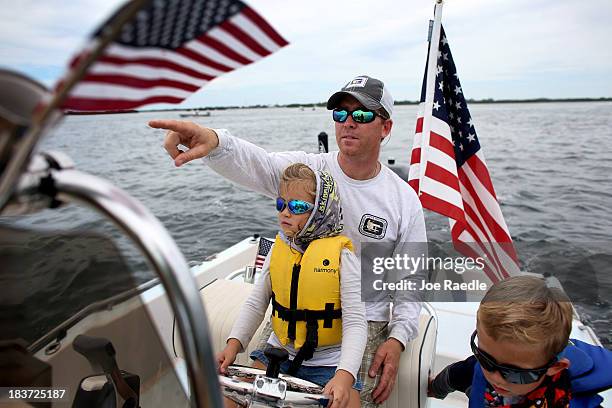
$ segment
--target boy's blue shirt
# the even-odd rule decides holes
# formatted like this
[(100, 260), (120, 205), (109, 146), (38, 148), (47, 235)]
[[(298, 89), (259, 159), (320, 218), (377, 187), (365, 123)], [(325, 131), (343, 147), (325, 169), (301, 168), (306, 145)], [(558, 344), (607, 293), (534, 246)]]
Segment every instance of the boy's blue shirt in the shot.
[[(566, 357), (570, 362), (569, 372), (571, 383), (572, 398), (570, 402), (570, 408), (591, 408), (600, 406), (604, 399), (596, 393), (612, 387), (612, 352), (604, 348), (596, 346), (577, 340), (572, 339), (570, 344), (561, 352), (560, 357)], [(484, 394), (487, 383), (479, 363), (475, 363), (472, 384), (469, 397), (469, 408), (481, 408), (484, 403)]]

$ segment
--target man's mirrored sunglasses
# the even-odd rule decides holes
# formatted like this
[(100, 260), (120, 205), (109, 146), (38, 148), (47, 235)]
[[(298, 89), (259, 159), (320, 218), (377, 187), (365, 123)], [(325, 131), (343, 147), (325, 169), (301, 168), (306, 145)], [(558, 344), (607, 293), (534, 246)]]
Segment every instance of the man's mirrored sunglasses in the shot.
[(471, 347), (474, 355), (482, 367), (485, 371), (493, 372), (497, 371), (507, 381), (513, 384), (530, 384), (538, 381), (547, 371), (558, 360), (556, 356), (544, 366), (540, 368), (530, 369), (524, 369), (509, 365), (500, 364), (491, 356), (476, 345), (475, 342), (477, 331), (474, 331), (471, 337)]
[(372, 111), (362, 108), (351, 111), (344, 108), (337, 108), (332, 111), (332, 117), (335, 122), (343, 123), (347, 120), (350, 115), (355, 123), (369, 123), (373, 121), (379, 115)]
[(276, 208), (278, 212), (282, 212), (286, 207), (289, 209), (289, 212), (295, 215), (298, 215), (306, 213), (310, 211), (314, 208), (314, 204), (305, 201), (299, 200), (293, 200), (285, 201), (283, 198), (279, 197), (276, 200)]

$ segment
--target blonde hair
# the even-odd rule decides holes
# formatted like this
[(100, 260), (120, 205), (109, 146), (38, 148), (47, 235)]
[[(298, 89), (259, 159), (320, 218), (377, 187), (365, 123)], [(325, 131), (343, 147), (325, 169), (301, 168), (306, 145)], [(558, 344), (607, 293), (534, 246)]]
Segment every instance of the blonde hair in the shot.
[(293, 183), (304, 183), (307, 189), (307, 192), (314, 197), (316, 196), (316, 176), (312, 169), (303, 163), (294, 163), (286, 168), (282, 173), (279, 187), (286, 186)]
[(568, 342), (572, 324), (572, 307), (568, 298), (560, 289), (548, 287), (543, 279), (530, 276), (514, 276), (497, 283), (490, 288), (482, 300), (477, 314), (478, 322), (488, 335), (497, 341), (502, 340), (517, 342), (532, 345), (541, 345), (550, 358), (564, 349)]

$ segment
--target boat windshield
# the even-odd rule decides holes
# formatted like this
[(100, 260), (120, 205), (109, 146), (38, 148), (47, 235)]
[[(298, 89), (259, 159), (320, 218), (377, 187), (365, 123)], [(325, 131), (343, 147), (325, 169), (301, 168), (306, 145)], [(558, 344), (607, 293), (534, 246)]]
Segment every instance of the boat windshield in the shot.
[[(116, 378), (107, 371), (112, 369), (112, 360), (131, 388), (136, 377), (140, 406), (189, 406), (185, 380), (181, 384), (181, 362), (175, 358), (172, 331), (174, 316), (163, 288), (151, 274), (129, 266), (114, 240), (98, 232), (84, 231), (51, 231), (12, 223), (0, 217), (0, 283), (3, 293), (0, 299), (0, 361), (8, 361), (20, 369), (19, 384), (9, 384), (22, 387), (33, 386), (67, 390), (62, 403), (73, 404), (86, 379), (106, 382)], [(114, 349), (114, 356), (106, 352)]]

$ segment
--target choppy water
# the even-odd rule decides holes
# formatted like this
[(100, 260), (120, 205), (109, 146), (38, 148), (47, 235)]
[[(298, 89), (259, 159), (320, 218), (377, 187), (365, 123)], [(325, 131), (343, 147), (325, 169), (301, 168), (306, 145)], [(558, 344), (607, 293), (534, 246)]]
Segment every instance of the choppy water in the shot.
[[(580, 305), (581, 314), (590, 321), (605, 344), (612, 345), (611, 310), (612, 244), (612, 103), (548, 103), (544, 104), (511, 104), (471, 105), (471, 112), (506, 220), (515, 241), (524, 249), (520, 255), (526, 269), (538, 272), (560, 273), (572, 288), (570, 293)], [(253, 233), (271, 236), (275, 231), (275, 210), (270, 200), (236, 186), (218, 177), (200, 162), (191, 163), (177, 170), (162, 148), (163, 132), (149, 129), (146, 122), (154, 117), (178, 118), (178, 113), (151, 113), (69, 117), (42, 142), (41, 150), (62, 150), (74, 159), (78, 168), (109, 180), (143, 202), (164, 224), (192, 265)], [(316, 151), (316, 134), (325, 130), (331, 137), (330, 144), (335, 148), (332, 123), (328, 110), (263, 109), (214, 111), (210, 117), (195, 119), (209, 127), (228, 128), (235, 134), (272, 151), (295, 150)], [(119, 236), (112, 226), (90, 210), (70, 206), (10, 221), (18, 224), (49, 228), (91, 229)], [(394, 157), (401, 164), (408, 164), (416, 114), (416, 106), (397, 107), (391, 140), (384, 146), (381, 158)], [(426, 214), (429, 239), (440, 242), (449, 241), (448, 223), (436, 214)], [(129, 261), (142, 280), (150, 276), (145, 263), (124, 238), (117, 238)], [(113, 277), (109, 271), (107, 285), (112, 287)], [(95, 284), (104, 286), (103, 280)]]

